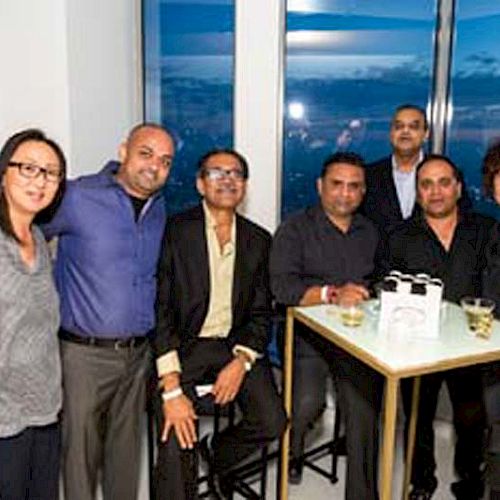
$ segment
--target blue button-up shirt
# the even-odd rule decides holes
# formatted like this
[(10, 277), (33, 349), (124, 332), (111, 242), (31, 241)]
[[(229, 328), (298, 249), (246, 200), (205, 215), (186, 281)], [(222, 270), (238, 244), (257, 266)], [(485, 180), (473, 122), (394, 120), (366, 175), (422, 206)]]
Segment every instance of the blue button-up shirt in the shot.
[(51, 223), (42, 228), (47, 237), (59, 236), (55, 273), (56, 284), (60, 295), (62, 328), (79, 335), (109, 338), (121, 338), (144, 335), (154, 327), (154, 309), (156, 293), (156, 270), (166, 218), (164, 202), (161, 195), (152, 196), (143, 207), (136, 222), (131, 198), (113, 177), (120, 165), (116, 162), (109, 162), (100, 173), (68, 182), (67, 190), (62, 204)]

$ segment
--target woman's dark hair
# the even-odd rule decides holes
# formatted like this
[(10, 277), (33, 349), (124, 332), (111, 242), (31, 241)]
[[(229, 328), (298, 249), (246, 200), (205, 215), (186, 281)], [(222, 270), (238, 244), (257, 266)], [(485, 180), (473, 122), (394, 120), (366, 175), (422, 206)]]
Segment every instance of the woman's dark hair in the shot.
[(494, 179), (500, 170), (500, 139), (496, 139), (490, 146), (487, 151), (483, 160), (482, 166), (483, 182), (483, 187), (486, 195), (492, 197), (493, 197), (493, 191)]
[[(0, 181), (2, 180), (9, 165), (8, 165), (17, 149), (24, 143), (29, 141), (42, 142), (51, 148), (58, 158), (61, 170), (61, 180), (57, 191), (51, 204), (39, 213), (35, 218), (35, 222), (39, 223), (46, 222), (53, 216), (59, 205), (64, 194), (66, 174), (66, 160), (61, 148), (56, 142), (49, 138), (40, 129), (26, 129), (11, 136), (5, 143), (0, 152)], [(20, 242), (14, 231), (10, 217), (8, 204), (1, 183), (0, 185), (0, 230), (18, 242)]]

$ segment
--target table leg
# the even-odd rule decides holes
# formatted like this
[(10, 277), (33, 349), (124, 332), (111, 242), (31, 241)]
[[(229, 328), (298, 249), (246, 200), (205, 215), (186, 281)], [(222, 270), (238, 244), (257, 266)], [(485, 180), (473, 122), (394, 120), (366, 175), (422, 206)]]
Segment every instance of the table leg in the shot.
[(404, 477), (403, 490), (403, 499), (407, 500), (409, 495), (409, 488), (411, 480), (411, 474), (415, 442), (417, 421), (418, 417), (418, 408), (420, 388), (420, 377), (414, 377), (413, 386), (411, 412), (407, 441), (407, 445)]
[(288, 423), (285, 431), (282, 436), (281, 447), (280, 473), (278, 484), (278, 493), (277, 498), (281, 500), (286, 500), (288, 497), (288, 468), (289, 456), (290, 434), (292, 407), (292, 388), (293, 366), (293, 326), (294, 318), (292, 308), (288, 308), (287, 312), (283, 368), (283, 390), (284, 406), (288, 419)]
[(394, 461), (395, 435), (396, 426), (397, 392), (399, 383), (399, 379), (387, 378), (386, 382), (385, 391), (384, 425), (383, 434), (382, 460), (381, 495), (381, 500), (391, 500), (392, 484), (392, 477)]

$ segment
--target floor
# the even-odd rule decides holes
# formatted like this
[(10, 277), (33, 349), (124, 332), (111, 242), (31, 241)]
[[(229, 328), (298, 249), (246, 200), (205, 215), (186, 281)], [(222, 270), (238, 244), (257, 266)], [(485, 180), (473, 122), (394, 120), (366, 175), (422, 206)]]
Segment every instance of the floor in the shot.
[[(323, 500), (344, 500), (344, 488), (345, 458), (340, 458), (338, 466), (339, 481), (333, 485), (325, 478), (310, 470), (305, 470), (302, 484), (298, 486), (290, 486), (289, 493), (289, 500), (302, 500), (306, 499)], [(453, 428), (448, 422), (436, 421), (435, 426), (439, 484), (438, 488), (432, 500), (449, 500), (453, 498), (449, 490), (450, 483), (454, 480), (453, 469)], [(312, 432), (311, 443), (320, 443), (332, 435), (333, 409), (328, 409), (321, 420)], [(401, 422), (398, 424), (398, 442), (393, 499), (401, 498), (401, 487), (403, 471), (402, 442), (402, 431)], [(139, 500), (145, 500), (149, 499), (148, 487), (146, 451), (144, 448), (144, 457), (141, 472), (141, 480)], [(269, 468), (268, 489), (267, 499), (276, 499), (276, 465), (274, 462)], [(328, 459), (324, 458), (322, 462), (328, 467)], [(235, 494), (235, 499), (242, 498)]]

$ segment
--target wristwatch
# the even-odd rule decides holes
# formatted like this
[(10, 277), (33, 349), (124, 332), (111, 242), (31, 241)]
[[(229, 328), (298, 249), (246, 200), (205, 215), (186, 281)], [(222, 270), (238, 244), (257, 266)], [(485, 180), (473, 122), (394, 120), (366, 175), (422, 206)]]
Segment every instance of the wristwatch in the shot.
[(240, 351), (238, 351), (234, 356), (241, 359), (242, 358), (243, 360), (245, 371), (248, 372), (251, 370), (253, 365), (249, 358), (244, 352)]

